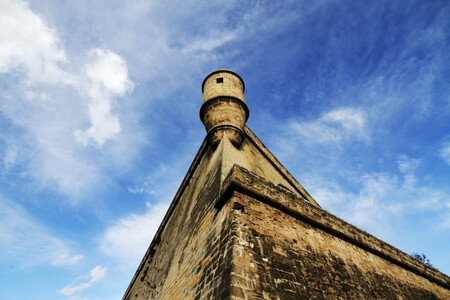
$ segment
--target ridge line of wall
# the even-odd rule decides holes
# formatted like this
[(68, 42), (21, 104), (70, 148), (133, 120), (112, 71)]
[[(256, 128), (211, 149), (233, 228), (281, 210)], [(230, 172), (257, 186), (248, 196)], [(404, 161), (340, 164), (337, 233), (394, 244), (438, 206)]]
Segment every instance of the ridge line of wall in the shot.
[(306, 190), (284, 166), (278, 160), (255, 134), (251, 130), (247, 125), (245, 129), (246, 138), (251, 142), (279, 173), (295, 188), (297, 192), (305, 198), (305, 200), (319, 207), (321, 207), (310, 194)]

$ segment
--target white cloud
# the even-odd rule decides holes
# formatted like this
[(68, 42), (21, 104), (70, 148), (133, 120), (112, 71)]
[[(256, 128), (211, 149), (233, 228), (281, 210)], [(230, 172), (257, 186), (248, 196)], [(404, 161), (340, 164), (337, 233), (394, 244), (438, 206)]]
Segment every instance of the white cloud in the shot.
[(210, 32), (210, 38), (203, 38), (196, 40), (185, 46), (182, 50), (182, 52), (203, 51), (207, 52), (215, 49), (235, 39), (239, 35), (239, 30), (228, 32), (223, 33), (223, 32)]
[(0, 73), (7, 73), (24, 68), (27, 75), (32, 82), (43, 82), (48, 83), (65, 82), (67, 83), (71, 81), (70, 76), (60, 68), (60, 64), (67, 61), (66, 54), (54, 29), (48, 27), (42, 19), (31, 11), (27, 3), (19, 0), (1, 0), (0, 3), (1, 8), (0, 13), (0, 44), (2, 45), (0, 49)]
[[(352, 193), (333, 181), (329, 182), (318, 176), (309, 178), (310, 192), (323, 207), (350, 222), (367, 230), (371, 233), (384, 238), (390, 237), (394, 229), (392, 223), (401, 223), (401, 216), (409, 214), (417, 214), (440, 211), (444, 215), (448, 215), (450, 212), (446, 203), (448, 196), (444, 190), (423, 186), (414, 174), (420, 160), (401, 155), (397, 162), (402, 176), (385, 173), (370, 173), (358, 178), (351, 179), (356, 186)], [(445, 220), (434, 224), (437, 228), (445, 225)]]
[(364, 127), (365, 123), (365, 119), (362, 111), (352, 108), (341, 108), (329, 112), (325, 114), (321, 119), (325, 122), (334, 123), (338, 124), (347, 130), (355, 130), (359, 131)]
[(18, 153), (18, 148), (13, 145), (9, 145), (11, 146), (7, 148), (5, 152), (4, 159), (4, 165), (6, 169), (9, 169), (16, 161)]
[(420, 163), (420, 159), (413, 159), (408, 157), (404, 155), (401, 155), (397, 161), (399, 171), (403, 174), (404, 180), (403, 187), (407, 189), (410, 188), (410, 189), (414, 189), (415, 184), (417, 183), (417, 179), (415, 175), (414, 176), (415, 171), (419, 165)]
[[(99, 182), (107, 183), (110, 169), (120, 167), (122, 171), (145, 142), (136, 119), (129, 118), (121, 123), (118, 112), (133, 114), (132, 107), (127, 108), (116, 100), (132, 90), (133, 84), (129, 78), (126, 62), (121, 56), (106, 48), (89, 51), (87, 63), (82, 55), (75, 61), (68, 60), (63, 45), (58, 36), (57, 31), (49, 26), (42, 17), (34, 13), (27, 4), (21, 1), (0, 0), (0, 45), (0, 73), (8, 73), (6, 84), (0, 99), (0, 115), (1, 121), (11, 125), (0, 134), (0, 139), (5, 145), (1, 161), (7, 174), (20, 174), (34, 184), (32, 188), (49, 189), (68, 196), (71, 203), (76, 203), (95, 187), (104, 187)], [(105, 147), (104, 143), (109, 140), (114, 141)], [(99, 147), (82, 147), (91, 144)], [(78, 65), (85, 66), (80, 72)], [(131, 150), (129, 144), (134, 144)]]
[(125, 263), (125, 265), (134, 267), (142, 258), (159, 226), (168, 208), (168, 203), (159, 203), (154, 205), (147, 203), (147, 209), (145, 213), (141, 214), (131, 214), (120, 219), (113, 225), (105, 230), (99, 239), (100, 247), (101, 251), (108, 255)]
[[(171, 197), (173, 197), (175, 193), (172, 193), (173, 187), (177, 185), (176, 179), (183, 175), (177, 170), (180, 170), (181, 164), (181, 159), (187, 159), (184, 161), (188, 161), (190, 159), (184, 155), (177, 158), (175, 162), (168, 166), (164, 164), (160, 164), (158, 168), (154, 171), (150, 173), (146, 176), (142, 182), (133, 186), (128, 186), (127, 189), (131, 194), (146, 194), (159, 196), (164, 195), (164, 201), (169, 201)], [(173, 178), (169, 181), (161, 182), (161, 178)]]
[(194, 148), (198, 143), (186, 146), (186, 149), (191, 149), (192, 151), (186, 151), (181, 154), (179, 153), (171, 159), (169, 164), (160, 163), (154, 167), (154, 169), (143, 178), (139, 180), (138, 179), (136, 184), (127, 187), (128, 192), (136, 195), (147, 194), (152, 196), (152, 198), (156, 199), (161, 203), (172, 201), (177, 189), (185, 176), (185, 170), (187, 170), (190, 162), (195, 155)]
[(194, 158), (194, 153), (184, 152), (186, 153), (176, 155), (171, 161), (169, 165), (161, 163), (141, 180), (137, 180), (137, 184), (128, 187), (128, 192), (134, 195), (145, 195), (152, 197), (152, 203), (147, 202), (145, 212), (134, 214), (130, 214), (123, 216), (117, 220), (110, 226), (105, 229), (98, 239), (100, 250), (107, 255), (121, 262), (123, 266), (131, 269), (137, 266), (151, 242), (182, 180), (188, 167), (190, 160)]
[[(196, 5), (183, 5), (183, 10), (176, 10), (180, 4), (173, 2), (163, 4), (140, 2), (117, 5), (100, 4), (104, 9), (85, 10), (84, 4), (73, 3), (74, 13), (91, 19), (90, 30), (83, 27), (70, 27), (71, 23), (61, 16), (57, 6), (43, 3), (32, 7), (46, 13), (39, 15), (23, 2), (2, 0), (12, 9), (6, 15), (22, 21), (14, 23), (13, 31), (18, 34), (10, 34), (11, 29), (6, 26), (0, 26), (2, 44), (15, 46), (15, 51), (3, 50), (3, 72), (13, 73), (19, 67), (23, 72), (14, 78), (21, 83), (16, 86), (8, 86), (10, 92), (1, 96), (0, 107), (1, 117), (12, 123), (16, 132), (3, 139), (8, 148), (2, 160), (6, 169), (21, 172), (26, 179), (32, 179), (38, 188), (49, 189), (69, 197), (69, 201), (76, 203), (94, 189), (104, 188), (116, 174), (125, 172), (144, 144), (151, 144), (151, 135), (159, 125), (146, 122), (145, 133), (140, 119), (142, 111), (147, 110), (153, 99), (163, 99), (181, 87), (186, 88), (192, 78), (205, 68), (209, 70), (223, 54), (210, 52), (241, 37), (245, 24), (237, 23), (234, 28), (229, 28), (229, 19), (225, 15), (235, 8), (235, 3), (217, 3), (212, 6)], [(130, 72), (137, 81), (143, 82), (150, 93), (145, 101), (136, 99), (119, 100), (133, 90)], [(186, 110), (199, 109), (190, 102), (173, 99), (173, 106)], [(15, 56), (18, 48), (30, 49), (32, 55)], [(185, 26), (185, 20), (191, 20), (193, 15), (197, 18), (193, 28)], [(218, 16), (209, 14), (210, 10), (224, 12)], [(95, 44), (100, 33), (102, 49)], [(22, 85), (25, 77), (32, 85)], [(86, 45), (96, 48), (90, 51), (85, 50)], [(87, 59), (83, 53), (89, 53)]]
[[(72, 295), (67, 299), (72, 300), (92, 300), (88, 297), (85, 297), (74, 295)], [(117, 299), (119, 299), (118, 297)]]
[(85, 275), (80, 277), (77, 281), (81, 281), (82, 282), (76, 284), (72, 283), (68, 285), (60, 290), (58, 290), (58, 293), (68, 296), (72, 295), (72, 294), (91, 287), (93, 284), (99, 281), (104, 278), (105, 274), (106, 276), (107, 267), (102, 267), (98, 265), (97, 265), (87, 274)]
[(16, 261), (23, 266), (28, 266), (45, 264), (58, 265), (75, 265), (84, 257), (80, 254), (75, 254), (65, 242), (51, 234), (48, 229), (37, 221), (18, 205), (12, 203), (8, 200), (0, 196), (0, 259), (12, 262)]
[(450, 164), (450, 142), (444, 142), (442, 145), (440, 150), (439, 151), (439, 155), (449, 166)]
[(71, 256), (66, 253), (63, 253), (58, 256), (54, 257), (53, 262), (52, 260), (52, 265), (73, 265), (77, 264), (80, 260), (84, 258), (84, 256), (79, 254), (77, 255), (73, 255)]
[(90, 51), (92, 61), (86, 66), (86, 74), (89, 79), (91, 79), (96, 89), (104, 89), (108, 92), (120, 96), (132, 88), (132, 83), (128, 77), (128, 72), (125, 60), (115, 53), (107, 49), (101, 49), (97, 48)]
[(408, 157), (404, 155), (401, 155), (397, 161), (399, 171), (404, 174), (409, 174), (414, 173), (414, 172), (420, 163), (420, 159), (413, 159)]
[(128, 91), (132, 90), (133, 84), (129, 78), (126, 62), (117, 54), (107, 49), (93, 49), (90, 54), (92, 60), (86, 67), (85, 73), (89, 81), (86, 89), (90, 100), (88, 106), (88, 113), (91, 124), (90, 128), (83, 132), (78, 129), (75, 134), (79, 141), (86, 145), (92, 139), (98, 146), (102, 146), (106, 140), (112, 138), (121, 131), (119, 119), (116, 115), (112, 114), (112, 110), (115, 96), (122, 96)]
[(290, 129), (297, 134), (301, 138), (305, 138), (314, 143), (321, 143), (340, 142), (344, 140), (354, 139), (359, 140), (367, 140), (368, 138), (367, 130), (365, 125), (366, 121), (365, 114), (360, 109), (344, 107), (346, 108), (339, 108), (324, 114), (316, 120), (309, 122), (304, 122), (300, 123), (295, 121), (290, 124)]

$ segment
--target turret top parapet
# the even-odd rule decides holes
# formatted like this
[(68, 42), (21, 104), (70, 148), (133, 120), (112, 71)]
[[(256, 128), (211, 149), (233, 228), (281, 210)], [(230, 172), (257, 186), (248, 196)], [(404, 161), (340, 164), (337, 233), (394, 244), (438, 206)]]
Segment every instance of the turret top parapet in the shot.
[(204, 103), (217, 97), (221, 97), (226, 96), (235, 98), (245, 102), (244, 94), (245, 86), (244, 82), (240, 76), (232, 71), (227, 69), (218, 69), (207, 76), (204, 80), (202, 84), (203, 99), (203, 103)]

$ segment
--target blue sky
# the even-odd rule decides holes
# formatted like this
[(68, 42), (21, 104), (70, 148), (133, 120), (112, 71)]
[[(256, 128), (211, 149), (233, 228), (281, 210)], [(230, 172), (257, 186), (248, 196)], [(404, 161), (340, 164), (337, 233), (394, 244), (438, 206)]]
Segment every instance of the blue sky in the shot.
[(425, 253), (437, 269), (450, 274), (450, 23), (450, 3), (446, 1), (181, 1), (34, 1), (0, 0), (0, 221), (0, 297), (7, 299), (120, 299), (205, 135), (198, 113), (202, 102), (201, 83), (205, 76), (217, 68), (229, 68), (241, 75), (246, 83), (246, 99), (250, 109), (249, 126), (274, 154), (324, 208), (408, 253)]

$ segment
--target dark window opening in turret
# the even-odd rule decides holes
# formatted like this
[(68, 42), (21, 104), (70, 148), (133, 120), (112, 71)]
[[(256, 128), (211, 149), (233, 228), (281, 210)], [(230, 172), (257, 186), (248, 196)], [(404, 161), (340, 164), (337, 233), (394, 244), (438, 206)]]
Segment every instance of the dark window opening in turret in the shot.
[(216, 83), (223, 83), (223, 79), (221, 76), (220, 78), (216, 78)]

